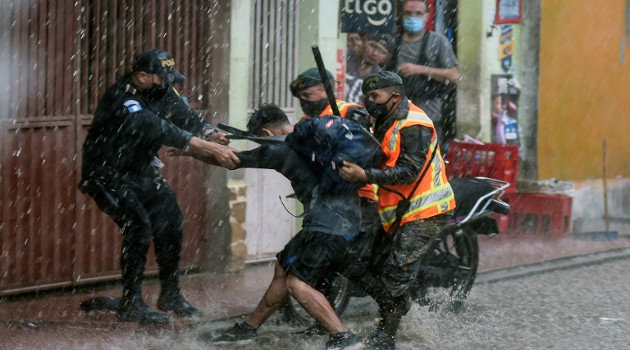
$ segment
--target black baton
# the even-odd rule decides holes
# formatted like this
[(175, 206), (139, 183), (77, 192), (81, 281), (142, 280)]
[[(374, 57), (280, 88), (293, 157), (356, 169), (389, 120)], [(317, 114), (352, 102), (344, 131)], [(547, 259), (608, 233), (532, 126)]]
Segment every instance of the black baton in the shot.
[(326, 73), (326, 70), (317, 44), (313, 44), (312, 49), (317, 66), (319, 73), (327, 95), (328, 100), (334, 115), (340, 116), (340, 114), (336, 101), (332, 87), (331, 81)]

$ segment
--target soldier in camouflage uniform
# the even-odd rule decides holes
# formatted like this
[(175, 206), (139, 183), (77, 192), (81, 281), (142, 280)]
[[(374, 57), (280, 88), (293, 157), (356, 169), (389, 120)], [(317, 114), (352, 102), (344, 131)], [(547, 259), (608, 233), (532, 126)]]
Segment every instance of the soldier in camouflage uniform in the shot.
[(367, 341), (368, 349), (394, 349), (396, 335), (401, 319), (410, 309), (409, 287), (416, 278), (424, 255), (455, 207), (454, 193), (446, 178), (444, 162), (440, 153), (435, 127), (425, 113), (405, 97), (402, 80), (395, 72), (383, 71), (366, 78), (361, 86), (366, 98), (366, 108), (375, 121), (374, 130), (375, 137), (380, 141), (385, 157), (380, 168), (364, 169), (353, 163), (344, 161), (340, 171), (341, 177), (349, 181), (360, 181), (378, 185), (378, 209), (381, 220), (381, 231), (374, 245), (377, 255), (385, 257), (377, 265), (376, 278), (371, 278), (368, 272), (348, 271), (350, 280), (362, 280), (369, 293), (378, 303), (381, 320), (377, 329)]

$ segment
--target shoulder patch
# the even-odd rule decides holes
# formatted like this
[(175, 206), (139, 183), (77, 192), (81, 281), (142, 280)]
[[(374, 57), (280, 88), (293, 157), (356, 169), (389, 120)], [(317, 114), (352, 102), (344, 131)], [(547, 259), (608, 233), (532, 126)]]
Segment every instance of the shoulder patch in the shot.
[(128, 100), (124, 102), (124, 105), (131, 114), (142, 110), (142, 108), (138, 102), (134, 100)]
[(131, 93), (132, 94), (136, 94), (136, 89), (132, 86), (130, 85), (132, 84), (127, 84), (125, 88), (125, 92)]

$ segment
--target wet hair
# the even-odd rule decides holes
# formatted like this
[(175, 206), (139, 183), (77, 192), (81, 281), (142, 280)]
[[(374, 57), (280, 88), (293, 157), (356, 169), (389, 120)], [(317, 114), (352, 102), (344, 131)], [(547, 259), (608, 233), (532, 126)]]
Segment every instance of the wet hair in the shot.
[(290, 124), (289, 120), (285, 112), (279, 107), (273, 104), (264, 104), (251, 115), (247, 124), (247, 128), (249, 133), (260, 136), (262, 135), (262, 129), (272, 127), (280, 127), (284, 124)]
[(384, 88), (384, 89), (390, 93), (397, 93), (402, 96), (404, 97), (405, 95), (404, 85), (393, 85), (395, 86), (391, 86)]
[(429, 5), (426, 0), (404, 0), (402, 5), (404, 6), (407, 2), (416, 1), (424, 3), (428, 10), (429, 6)]

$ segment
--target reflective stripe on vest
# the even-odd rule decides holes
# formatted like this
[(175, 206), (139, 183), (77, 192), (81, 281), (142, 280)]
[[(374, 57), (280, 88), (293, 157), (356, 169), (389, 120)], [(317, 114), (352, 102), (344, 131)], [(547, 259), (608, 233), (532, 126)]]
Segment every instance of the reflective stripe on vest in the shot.
[(377, 192), (378, 190), (378, 186), (374, 184), (367, 184), (359, 189), (357, 194), (361, 197), (367, 198), (376, 201), (378, 200), (378, 196)]
[[(341, 117), (344, 118), (346, 117), (347, 111), (350, 107), (356, 106), (360, 106), (357, 104), (348, 102), (340, 100), (336, 100), (336, 103)], [(333, 112), (330, 103), (326, 108), (320, 115), (320, 116), (329, 115), (333, 115)]]
[[(342, 100), (336, 100), (337, 107), (340, 113), (340, 118), (345, 118), (347, 113), (348, 109), (352, 107), (361, 107), (359, 104), (347, 102)], [(332, 115), (333, 115), (332, 109), (330, 105), (330, 103), (319, 116)], [(296, 124), (303, 119), (311, 117), (308, 115), (303, 115), (294, 123)]]
[[(385, 134), (381, 144), (385, 154), (385, 158), (380, 168), (394, 167), (400, 155), (400, 130), (407, 127), (418, 125), (432, 129), (431, 144), (426, 158), (430, 160), (432, 152), (437, 152), (430, 164), (425, 164), (418, 177), (423, 173), (425, 167), (430, 166), (424, 177), (412, 195), (410, 194), (416, 184), (417, 178), (411, 184), (397, 185), (387, 185), (386, 187), (410, 197), (410, 208), (402, 217), (401, 225), (416, 220), (428, 218), (451, 210), (455, 208), (454, 194), (446, 176), (444, 164), (437, 141), (436, 132), (432, 122), (422, 110), (409, 102), (410, 110), (406, 119), (395, 122)], [(379, 199), (378, 207), (383, 228), (387, 231), (396, 219), (396, 210), (399, 201), (403, 199), (397, 194), (379, 187), (378, 193)]]

